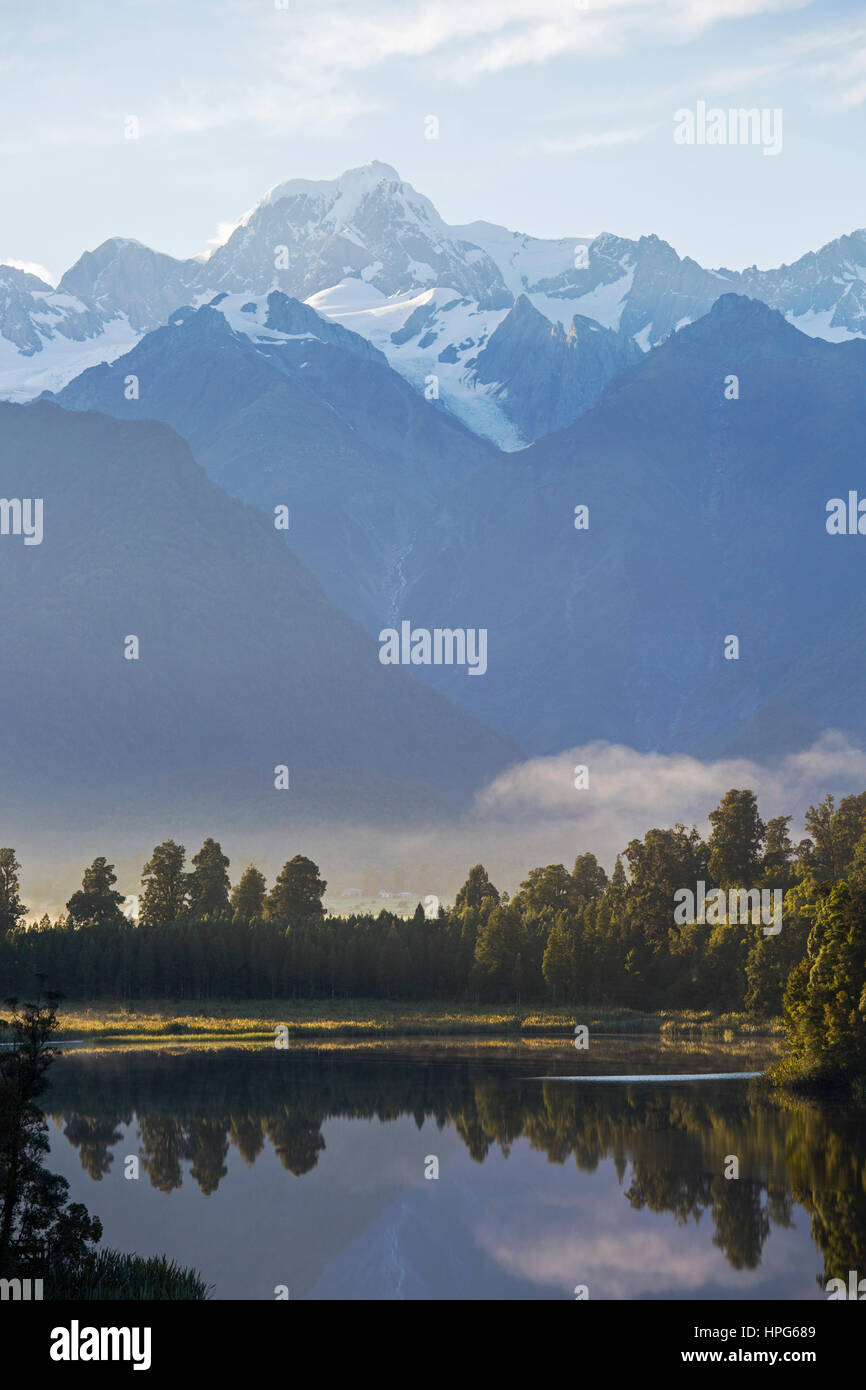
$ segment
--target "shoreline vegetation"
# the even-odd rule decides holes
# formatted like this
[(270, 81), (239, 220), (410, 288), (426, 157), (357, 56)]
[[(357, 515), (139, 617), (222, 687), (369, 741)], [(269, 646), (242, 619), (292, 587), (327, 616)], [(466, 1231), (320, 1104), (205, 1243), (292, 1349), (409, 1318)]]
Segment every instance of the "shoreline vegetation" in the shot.
[(5, 1001), (12, 1010), (12, 1019), (0, 1019), (0, 1034), (6, 1035), (6, 1045), (0, 1052), (0, 1279), (4, 1280), (3, 1298), (29, 1298), (34, 1279), (39, 1290), (36, 1296), (47, 1301), (84, 1300), (206, 1300), (211, 1292), (197, 1270), (182, 1267), (163, 1255), (147, 1257), (99, 1248), (103, 1233), (102, 1222), (81, 1203), (70, 1201), (70, 1185), (64, 1177), (47, 1171), (44, 1164), (50, 1149), (46, 1119), (39, 1102), (49, 1087), (48, 1073), (56, 1057), (57, 1010), (61, 995), (47, 989), (36, 1002), (20, 1006), (14, 998)]
[(811, 806), (804, 817), (809, 836), (795, 845), (789, 834), (790, 815), (763, 820), (753, 791), (730, 789), (707, 818), (712, 830), (705, 839), (694, 825), (651, 829), (625, 847), (610, 876), (590, 851), (578, 855), (571, 870), (561, 863), (533, 867), (513, 895), (496, 888), (482, 864), (475, 864), (449, 907), (432, 895), (409, 919), (389, 912), (331, 917), (323, 908), (327, 884), (314, 861), (299, 853), (285, 863), (269, 891), (262, 871), (250, 864), (233, 886), (220, 843), (208, 836), (187, 869), (185, 846), (169, 839), (156, 846), (143, 868), (137, 919), (129, 918), (113, 866), (103, 855), (93, 860), (60, 916), (28, 923), (14, 849), (0, 847), (0, 993), (26, 994), (38, 977), (83, 1003), (75, 1014), (67, 1007), (62, 1035), (67, 1039), (266, 1040), (280, 1024), (297, 1039), (352, 1037), (563, 1037), (581, 1024), (600, 1033), (645, 1031), (663, 1038), (773, 1033), (783, 1019), (785, 1054), (771, 1076), (774, 1084), (830, 1090), (861, 1087), (866, 1073), (866, 792)]
[(591, 1036), (635, 1035), (728, 1041), (736, 1039), (782, 1037), (785, 1028), (781, 1019), (757, 1020), (741, 1013), (714, 1014), (707, 1010), (645, 1011), (617, 1007), (563, 1006), (528, 1007), (341, 999), (333, 1000), (238, 1000), (145, 1000), (134, 1003), (66, 1000), (58, 1012), (57, 1045), (67, 1042), (249, 1042), (274, 1043), (277, 1026), (286, 1025), (290, 1043), (310, 1040), (439, 1038), (445, 1040), (479, 1038), (571, 1040), (576, 1026), (587, 1026)]

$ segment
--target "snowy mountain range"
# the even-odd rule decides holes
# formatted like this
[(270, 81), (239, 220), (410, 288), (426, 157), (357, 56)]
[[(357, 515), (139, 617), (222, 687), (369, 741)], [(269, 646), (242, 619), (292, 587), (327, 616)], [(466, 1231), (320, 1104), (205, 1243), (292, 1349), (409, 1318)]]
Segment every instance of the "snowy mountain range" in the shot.
[(0, 397), (21, 401), (61, 387), (90, 366), (115, 360), (183, 306), (201, 307), (220, 293), (259, 298), (274, 290), (310, 306), (318, 315), (367, 339), (412, 386), (481, 436), (510, 452), (570, 423), (594, 404), (606, 384), (644, 352), (708, 312), (720, 295), (734, 291), (765, 302), (807, 334), (837, 342), (866, 335), (866, 230), (852, 232), (778, 270), (707, 270), (651, 234), (632, 241), (612, 235), (539, 239), (484, 222), (449, 227), (430, 202), (387, 165), (375, 162), (330, 181), (293, 180), (276, 186), (238, 221), (228, 238), (207, 257), (179, 261), (126, 238), (114, 238), (81, 257), (55, 288), (24, 271), (0, 266)]
[[(517, 453), (503, 454), (411, 388), (368, 341), (285, 294), (220, 294), (208, 306), (181, 309), (119, 360), (84, 372), (54, 397), (65, 412), (134, 429), (159, 421), (182, 437), (212, 482), (271, 522), (279, 503), (292, 509), (285, 543), (320, 582), (327, 597), (379, 639), (384, 628), (482, 628), (489, 633), (489, 664), (483, 680), (459, 679), (453, 665), (412, 664), (411, 676), (536, 757), (602, 739), (639, 749), (701, 756), (778, 756), (814, 742), (829, 728), (859, 739), (866, 734), (860, 689), (866, 664), (866, 637), (858, 579), (863, 563), (856, 540), (833, 538), (827, 528), (828, 498), (861, 493), (866, 421), (866, 340), (832, 343), (803, 333), (759, 300), (731, 294), (617, 375), (577, 420)], [(512, 311), (535, 332), (538, 312), (523, 296)], [(728, 634), (736, 634), (742, 654), (729, 663), (723, 650)], [(578, 503), (587, 509), (585, 530), (577, 527)]]
[[(111, 486), (113, 452), (135, 447), (138, 469), (123, 474), (130, 509), (148, 477), (147, 534), (122, 610), (149, 584), (148, 612), (170, 614), (226, 581), (229, 643), (246, 652), (239, 669), (268, 684), (257, 642), (271, 643), (267, 584), (284, 594), (286, 663), (276, 673), (287, 700), (275, 711), (227, 685), (223, 741), (243, 750), (245, 726), (294, 742), (310, 752), (312, 778), (345, 763), (365, 787), (378, 758), (390, 782), (400, 767), (380, 746), (393, 719), (408, 768), (426, 696), (437, 733), (423, 755), (439, 759), (436, 801), (469, 794), (519, 753), (542, 757), (601, 738), (639, 749), (707, 756), (786, 754), (833, 729), (862, 738), (866, 634), (858, 600), (859, 550), (827, 532), (827, 500), (860, 488), (866, 425), (866, 233), (855, 233), (781, 271), (706, 271), (654, 237), (540, 242), (483, 224), (452, 229), (386, 166), (371, 166), (328, 184), (283, 184), (247, 214), (208, 260), (173, 261), (131, 241), (111, 242), (78, 261), (55, 289), (19, 268), (0, 273), (4, 313), (0, 360), (22, 401), (5, 406), (5, 448), (39, 464), (19, 485), (55, 516)], [(390, 674), (373, 644), (405, 623), (424, 631), (490, 632), (484, 681), (470, 680), (451, 663), (412, 663), (395, 703), (372, 715)], [(192, 720), (197, 666), (222, 639), (219, 605), (201, 609), (202, 643), (169, 673)], [(331, 703), (316, 710), (315, 688), (292, 688), (290, 673), (321, 627), (333, 659), (320, 682)], [(65, 574), (110, 547), (88, 521), (44, 578), (62, 594)], [(351, 762), (328, 721), (357, 688), (366, 763)], [(82, 664), (80, 702), (99, 715), (103, 657), (95, 651)], [(47, 590), (38, 599), (63, 641), (77, 641), (71, 611), (48, 603)], [(80, 611), (90, 614), (105, 565), (88, 561)], [(28, 550), (8, 569), (25, 609)], [(157, 484), (175, 468), (181, 478), (166, 511)], [(728, 633), (742, 641), (742, 660), (729, 663), (721, 647)], [(474, 764), (464, 750), (486, 728), (491, 738)], [(53, 380), (54, 404), (23, 402)], [(99, 470), (80, 472), (88, 448), (99, 452)], [(47, 728), (62, 727), (55, 706), (42, 710)], [(243, 545), (229, 536), (251, 514)], [(61, 669), (77, 670), (74, 651), (65, 648)], [(256, 566), (267, 533), (268, 573)], [(202, 543), (188, 562), (188, 532)]]
[[(601, 739), (650, 752), (686, 752), (701, 757), (772, 757), (811, 745), (831, 728), (866, 737), (862, 692), (866, 658), (860, 536), (830, 534), (827, 499), (863, 496), (866, 441), (866, 341), (831, 343), (805, 335), (760, 301), (730, 294), (607, 386), (598, 403), (567, 428), (476, 471), (447, 495), (405, 559), (401, 612), (422, 628), (441, 614), (481, 614), (490, 631), (490, 666), (484, 680), (446, 684), (444, 669), (429, 668), (429, 678), (478, 718), (510, 734), (536, 757)], [(737, 660), (724, 655), (729, 633), (739, 640)], [(739, 380), (739, 397), (724, 394), (728, 373)], [(587, 507), (586, 530), (576, 526), (576, 504)]]

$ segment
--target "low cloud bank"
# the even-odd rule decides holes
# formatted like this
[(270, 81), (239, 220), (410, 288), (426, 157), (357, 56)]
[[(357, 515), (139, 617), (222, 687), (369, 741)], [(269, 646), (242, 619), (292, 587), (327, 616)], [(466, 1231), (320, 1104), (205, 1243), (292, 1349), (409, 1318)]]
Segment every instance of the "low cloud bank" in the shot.
[[(532, 866), (560, 861), (570, 866), (577, 854), (592, 850), (609, 871), (630, 839), (643, 836), (648, 829), (682, 822), (709, 833), (707, 816), (728, 789), (749, 787), (756, 792), (762, 817), (792, 814), (792, 839), (803, 837), (805, 811), (831, 791), (837, 798), (866, 789), (866, 752), (835, 731), (827, 731), (811, 746), (765, 765), (752, 759), (728, 758), (705, 761), (689, 756), (642, 753), (621, 745), (597, 742), (513, 766), (480, 792), (471, 812), (449, 824), (396, 833), (368, 827), (296, 821), (291, 827), (263, 826), (256, 832), (233, 828), (230, 803), (222, 825), (190, 818), (184, 825), (173, 825), (170, 814), (147, 835), (106, 825), (79, 838), (73, 826), (63, 839), (62, 849), (29, 836), (15, 843), (22, 866), (22, 895), (32, 915), (58, 912), (79, 883), (83, 866), (100, 853), (117, 864), (119, 890), (131, 895), (139, 893), (141, 868), (155, 843), (170, 836), (186, 844), (188, 861), (208, 834), (218, 839), (230, 860), (233, 883), (251, 861), (264, 872), (270, 884), (283, 861), (299, 852), (317, 861), (329, 885), (328, 903), (332, 910), (350, 910), (353, 901), (339, 895), (374, 874), (378, 891), (410, 890), (413, 902), (430, 894), (451, 902), (472, 863), (483, 862), (499, 888), (513, 891)], [(587, 769), (588, 786), (575, 787), (575, 768)], [(382, 907), (394, 908), (394, 899), (382, 899)]]

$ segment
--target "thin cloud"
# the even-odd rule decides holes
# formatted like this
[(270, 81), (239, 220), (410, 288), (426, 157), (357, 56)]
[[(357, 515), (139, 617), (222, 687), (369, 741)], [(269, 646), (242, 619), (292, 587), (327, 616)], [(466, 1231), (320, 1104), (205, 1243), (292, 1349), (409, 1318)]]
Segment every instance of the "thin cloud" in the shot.
[(318, 5), (314, 11), (294, 15), (286, 33), (286, 52), (292, 55), (292, 67), (313, 65), (326, 70), (365, 71), (397, 58), (419, 59), (449, 51), (440, 75), (461, 80), (527, 65), (537, 65), (571, 53), (617, 53), (647, 37), (675, 43), (695, 39), (721, 21), (743, 19), (803, 8), (804, 0), (673, 0), (661, 8), (655, 0), (592, 0), (585, 6), (560, 0), (477, 0), (471, 7), (462, 0), (436, 0), (432, 3), (408, 3), (373, 4), (360, 16), (355, 7)]
[[(483, 862), (499, 889), (513, 891), (533, 866), (560, 862), (570, 866), (578, 854), (591, 850), (608, 871), (631, 838), (642, 838), (648, 829), (683, 823), (709, 833), (708, 815), (730, 788), (750, 788), (756, 792), (762, 817), (792, 814), (791, 834), (795, 842), (804, 835), (804, 812), (831, 791), (837, 798), (866, 789), (866, 752), (838, 733), (827, 732), (816, 742), (769, 765), (747, 757), (706, 760), (679, 754), (642, 753), (624, 746), (599, 742), (517, 764), (494, 780), (477, 798), (475, 806), (462, 817), (401, 832), (362, 825), (312, 822), (297, 827), (297, 848), (316, 860), (333, 891), (356, 884), (366, 865), (377, 866), (385, 888), (399, 865), (405, 868), (406, 885), (421, 901), (429, 893), (451, 902), (472, 864)], [(25, 869), (24, 898), (37, 918), (45, 909), (56, 914), (78, 885), (81, 868), (107, 843), (118, 871), (119, 889), (135, 895), (147, 848), (165, 835), (158, 818), (149, 828), (118, 828), (113, 822), (88, 828), (85, 838), (55, 846), (37, 831), (19, 836), (18, 856)], [(219, 833), (236, 878), (237, 868), (254, 860), (268, 877), (276, 873), (285, 858), (284, 831), (260, 829)], [(178, 828), (177, 837), (189, 846), (215, 830), (208, 818), (190, 820)], [(583, 763), (589, 770), (589, 789), (575, 789), (574, 767)]]
[(585, 132), (571, 136), (553, 137), (545, 137), (538, 141), (539, 147), (553, 153), (571, 153), (616, 147), (620, 145), (639, 142), (648, 136), (657, 127), (648, 126), (640, 128), (618, 129), (596, 132)]
[(329, 85), (322, 91), (317, 83), (295, 88), (292, 100), (287, 102), (283, 83), (269, 83), (242, 92), (231, 102), (204, 92), (179, 104), (171, 101), (161, 103), (151, 115), (143, 114), (142, 125), (148, 135), (198, 134), (245, 124), (253, 125), (275, 134), (322, 133), (325, 129), (333, 133), (344, 129), (361, 116), (370, 114), (382, 109), (376, 99), (345, 91), (336, 91)]
[(821, 106), (846, 110), (862, 105), (866, 98), (866, 25), (860, 23), (807, 31), (784, 41), (771, 53), (753, 62), (709, 73), (702, 81), (705, 86), (717, 89), (734, 89), (754, 86), (769, 79), (795, 81), (821, 89), (812, 98)]

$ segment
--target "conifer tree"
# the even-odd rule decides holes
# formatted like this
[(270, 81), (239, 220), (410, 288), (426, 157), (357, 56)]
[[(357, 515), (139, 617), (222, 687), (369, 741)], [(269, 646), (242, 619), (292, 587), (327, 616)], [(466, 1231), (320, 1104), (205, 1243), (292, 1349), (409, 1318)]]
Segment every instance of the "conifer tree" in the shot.
[(142, 892), (140, 904), (139, 919), (143, 924), (160, 925), (178, 922), (184, 916), (189, 886), (189, 877), (184, 871), (185, 847), (169, 839), (156, 846), (142, 873)]
[(296, 855), (284, 864), (267, 899), (267, 913), (269, 917), (284, 920), (291, 925), (296, 921), (324, 916), (322, 900), (328, 884), (320, 877), (318, 866), (304, 855)]
[(125, 920), (122, 907), (125, 900), (124, 895), (114, 890), (113, 885), (118, 881), (112, 864), (108, 863), (105, 857), (100, 856), (84, 871), (81, 889), (74, 893), (66, 905), (69, 920), (77, 926), (89, 921), (110, 922), (118, 923)]
[(0, 940), (9, 933), (26, 914), (27, 908), (21, 903), (19, 895), (19, 877), (20, 865), (16, 859), (14, 848), (0, 848)]
[(231, 907), (235, 915), (240, 920), (250, 921), (263, 916), (266, 890), (266, 882), (263, 874), (254, 866), (250, 865), (244, 871), (238, 883), (233, 890), (231, 896)]
[(196, 921), (207, 917), (229, 916), (230, 911), (230, 882), (228, 874), (229, 860), (222, 852), (219, 843), (209, 836), (192, 860), (194, 868), (188, 879), (189, 916)]

